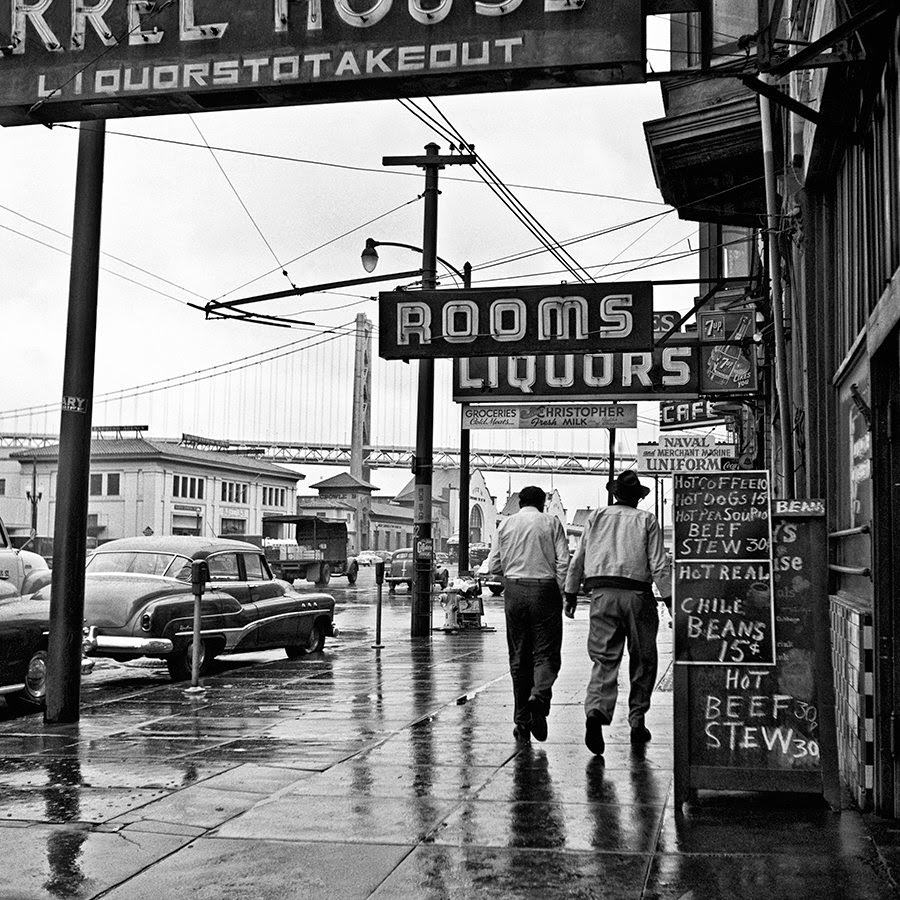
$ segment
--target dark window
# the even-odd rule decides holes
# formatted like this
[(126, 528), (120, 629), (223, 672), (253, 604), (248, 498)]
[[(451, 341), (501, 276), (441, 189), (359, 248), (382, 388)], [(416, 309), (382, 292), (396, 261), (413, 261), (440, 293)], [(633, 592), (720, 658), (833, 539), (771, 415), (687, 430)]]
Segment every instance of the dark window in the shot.
[(269, 580), (264, 571), (261, 558), (258, 554), (251, 553), (243, 554), (246, 578), (249, 581), (258, 581)]
[(107, 477), (107, 495), (112, 496), (119, 496), (120, 492), (120, 474), (109, 474)]
[(102, 474), (90, 474), (90, 496), (102, 496), (102, 486), (103, 478)]
[(0, 481), (0, 496), (5, 496), (6, 492), (6, 479), (2, 478)]
[(208, 557), (208, 564), (211, 581), (240, 581), (237, 555), (233, 553), (222, 553)]
[(232, 518), (221, 518), (220, 535), (242, 535), (246, 533), (246, 522), (244, 519)]

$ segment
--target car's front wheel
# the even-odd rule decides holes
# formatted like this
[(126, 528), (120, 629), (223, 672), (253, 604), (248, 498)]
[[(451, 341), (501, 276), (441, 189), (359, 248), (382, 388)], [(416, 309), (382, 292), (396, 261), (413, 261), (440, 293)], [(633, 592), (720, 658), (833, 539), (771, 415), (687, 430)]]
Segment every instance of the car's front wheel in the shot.
[(32, 712), (43, 708), (46, 700), (47, 654), (43, 649), (34, 653), (29, 660), (25, 676), (25, 686), (23, 690), (15, 694), (7, 695), (7, 704), (16, 711), (23, 712)]
[(500, 596), (503, 592), (503, 587), (500, 585), (489, 585), (490, 593), (494, 596)]
[(317, 621), (313, 625), (307, 641), (303, 644), (297, 645), (292, 645), (285, 647), (285, 651), (289, 659), (297, 659), (305, 656), (309, 654), (319, 652), (323, 649), (325, 640), (325, 633), (321, 624)]
[[(166, 657), (166, 664), (172, 681), (183, 681), (192, 679), (193, 651), (193, 641), (190, 641), (185, 645), (176, 649)], [(211, 657), (206, 642), (201, 640), (200, 649), (200, 674), (206, 670), (208, 661)]]

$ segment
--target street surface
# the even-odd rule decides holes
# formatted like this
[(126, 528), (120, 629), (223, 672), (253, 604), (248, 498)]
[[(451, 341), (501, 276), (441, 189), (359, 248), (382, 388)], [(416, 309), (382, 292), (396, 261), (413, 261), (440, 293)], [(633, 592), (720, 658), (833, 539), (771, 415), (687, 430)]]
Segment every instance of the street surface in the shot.
[[(431, 644), (409, 640), (409, 598), (404, 592), (384, 599), (384, 651), (372, 651), (375, 615), (372, 569), (364, 569), (355, 588), (332, 582), (341, 637), (327, 640), (324, 653), (291, 662), (280, 651), (227, 658), (216, 663), (202, 700), (192, 700), (169, 681), (163, 664), (145, 661), (124, 665), (102, 661), (84, 684), (82, 721), (76, 726), (45, 728), (40, 715), (16, 718), (0, 705), (0, 898), (282, 898), (445, 897), (562, 898), (877, 898), (894, 896), (858, 813), (833, 813), (818, 802), (792, 797), (708, 795), (683, 818), (673, 810), (669, 628), (661, 625), (661, 681), (647, 723), (654, 736), (645, 751), (632, 751), (621, 703), (602, 761), (584, 748), (582, 696), (588, 672), (586, 604), (565, 625), (564, 656), (545, 743), (521, 747), (514, 742), (501, 600), (485, 596), (486, 622), (496, 633), (434, 634)], [(444, 621), (436, 603), (434, 625)]]

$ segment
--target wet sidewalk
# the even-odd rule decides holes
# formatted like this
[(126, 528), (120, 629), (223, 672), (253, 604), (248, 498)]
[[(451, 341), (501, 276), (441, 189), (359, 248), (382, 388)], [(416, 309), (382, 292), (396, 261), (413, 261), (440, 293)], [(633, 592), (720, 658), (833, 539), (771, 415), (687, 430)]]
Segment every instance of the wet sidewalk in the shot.
[[(338, 620), (345, 635), (320, 654), (295, 662), (271, 653), (255, 662), (237, 659), (218, 667), (202, 700), (190, 700), (155, 667), (100, 671), (85, 684), (83, 721), (77, 726), (45, 729), (39, 716), (0, 720), (0, 897), (227, 898), (359, 897), (648, 898), (877, 898), (894, 896), (858, 814), (833, 814), (823, 804), (801, 799), (710, 795), (681, 818), (672, 805), (671, 694), (664, 689), (670, 654), (661, 652), (662, 685), (647, 721), (654, 738), (643, 753), (632, 751), (623, 715), (607, 731), (607, 751), (601, 761), (584, 748), (582, 698), (587, 673), (585, 605), (566, 624), (563, 662), (546, 743), (521, 747), (512, 740), (511, 699), (500, 601), (487, 601), (487, 620), (498, 632), (434, 636), (430, 645), (410, 642), (408, 601), (398, 595), (385, 610), (386, 650), (372, 652), (370, 593), (360, 589), (344, 598)], [(661, 628), (661, 648), (672, 632)]]

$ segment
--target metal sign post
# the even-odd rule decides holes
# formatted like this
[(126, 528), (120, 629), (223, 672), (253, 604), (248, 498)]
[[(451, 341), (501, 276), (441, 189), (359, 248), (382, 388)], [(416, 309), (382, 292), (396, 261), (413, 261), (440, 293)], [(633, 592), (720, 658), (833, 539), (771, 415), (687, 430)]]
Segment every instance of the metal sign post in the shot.
[(92, 405), (96, 335), (97, 298), (105, 140), (105, 122), (97, 121), (80, 125), (70, 277), (69, 304), (63, 388), (54, 535), (53, 580), (51, 589), (50, 624), (45, 720), (49, 725), (78, 722), (84, 609), (85, 570)]
[(375, 577), (377, 592), (376, 623), (376, 631), (375, 642), (371, 647), (377, 651), (384, 648), (381, 638), (382, 630), (382, 614), (383, 592), (385, 561), (379, 560), (375, 565)]

